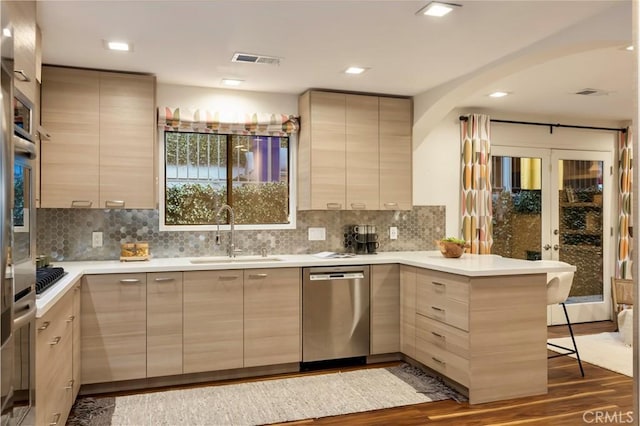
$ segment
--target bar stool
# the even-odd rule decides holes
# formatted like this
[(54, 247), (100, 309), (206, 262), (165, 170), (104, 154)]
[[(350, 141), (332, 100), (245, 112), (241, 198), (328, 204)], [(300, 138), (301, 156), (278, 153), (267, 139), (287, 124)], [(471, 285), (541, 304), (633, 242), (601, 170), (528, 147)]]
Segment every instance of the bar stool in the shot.
[(559, 273), (547, 273), (547, 305), (551, 305), (560, 304), (563, 308), (574, 349), (547, 342), (548, 345), (564, 350), (565, 352), (548, 356), (548, 359), (575, 354), (577, 359), (582, 377), (584, 377), (584, 372), (582, 364), (575, 341), (574, 335), (565, 304), (570, 292), (574, 276), (574, 272), (563, 272)]

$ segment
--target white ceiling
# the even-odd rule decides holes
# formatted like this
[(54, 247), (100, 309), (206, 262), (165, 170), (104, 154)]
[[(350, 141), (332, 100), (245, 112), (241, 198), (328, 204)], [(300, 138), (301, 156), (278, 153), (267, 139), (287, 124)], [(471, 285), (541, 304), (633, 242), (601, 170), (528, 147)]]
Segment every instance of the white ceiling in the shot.
[[(43, 63), (51, 64), (152, 73), (157, 75), (158, 82), (219, 88), (223, 77), (245, 80), (240, 90), (299, 94), (309, 88), (327, 88), (352, 91), (414, 96), (437, 88), (455, 79), (474, 82), (456, 106), (485, 108), (524, 114), (557, 115), (620, 121), (631, 120), (633, 113), (633, 53), (622, 49), (631, 42), (631, 1), (540, 1), (457, 1), (463, 6), (441, 20), (414, 14), (429, 1), (334, 0), (98, 1), (56, 1), (38, 1), (38, 20), (43, 36)], [(280, 66), (230, 63), (234, 51), (280, 57)], [(105, 39), (125, 40), (134, 43), (134, 51), (129, 53), (107, 51), (102, 47)], [(608, 92), (603, 96), (582, 97), (571, 94), (585, 88), (594, 88)], [(352, 65), (370, 67), (369, 71), (359, 76), (344, 75), (341, 71)], [(494, 90), (513, 92), (511, 96), (495, 100), (485, 95)]]

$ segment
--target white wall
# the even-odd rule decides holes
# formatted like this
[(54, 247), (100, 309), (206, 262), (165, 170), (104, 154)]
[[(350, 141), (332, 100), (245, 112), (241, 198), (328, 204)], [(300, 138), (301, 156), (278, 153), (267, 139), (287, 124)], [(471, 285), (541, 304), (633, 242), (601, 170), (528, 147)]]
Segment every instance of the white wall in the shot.
[(165, 84), (157, 84), (156, 102), (159, 107), (176, 107), (197, 108), (213, 110), (222, 110), (236, 112), (253, 112), (297, 114), (297, 95), (289, 94), (256, 92), (226, 89), (221, 89)]
[[(459, 116), (473, 112), (486, 113), (495, 119), (559, 123), (566, 124), (620, 128), (625, 126), (620, 123), (602, 122), (585, 122), (570, 118), (531, 116), (516, 116), (496, 111), (472, 111), (456, 109), (452, 111), (436, 126), (425, 135), (419, 135), (414, 130), (413, 151), (413, 197), (414, 205), (428, 206), (443, 205), (446, 209), (446, 236), (460, 236), (459, 204), (460, 200), (460, 129)], [(492, 146), (510, 146), (600, 151), (615, 153), (617, 133), (613, 132), (559, 128), (554, 128), (551, 135), (548, 127), (543, 127), (509, 124), (491, 123), (491, 138)]]

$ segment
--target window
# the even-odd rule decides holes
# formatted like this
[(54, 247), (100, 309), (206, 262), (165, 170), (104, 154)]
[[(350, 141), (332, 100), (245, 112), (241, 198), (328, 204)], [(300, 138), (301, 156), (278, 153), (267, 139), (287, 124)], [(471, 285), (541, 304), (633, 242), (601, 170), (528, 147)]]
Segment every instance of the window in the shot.
[[(216, 213), (224, 203), (232, 206), (235, 213), (235, 223), (239, 225), (249, 225), (253, 228), (280, 227), (291, 228), (290, 166), (289, 137), (176, 132), (164, 131), (164, 207), (161, 217), (165, 229), (182, 229), (186, 226), (207, 226), (216, 225)], [(227, 215), (221, 215), (220, 223), (227, 223)]]

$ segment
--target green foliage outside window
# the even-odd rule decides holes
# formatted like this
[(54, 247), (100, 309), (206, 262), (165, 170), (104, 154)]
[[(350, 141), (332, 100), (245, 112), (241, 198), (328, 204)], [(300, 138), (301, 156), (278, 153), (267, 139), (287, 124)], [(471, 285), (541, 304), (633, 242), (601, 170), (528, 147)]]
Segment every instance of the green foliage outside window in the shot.
[[(233, 200), (236, 224), (273, 224), (286, 223), (288, 219), (288, 186), (286, 182), (277, 182), (252, 185), (244, 185), (235, 187), (233, 192), (234, 196)], [(193, 184), (185, 184), (166, 188), (166, 211), (165, 224), (170, 225), (183, 225), (216, 224), (216, 213), (219, 207), (226, 202), (226, 190), (215, 190), (211, 185)], [(225, 215), (221, 215), (220, 223), (227, 223)]]

